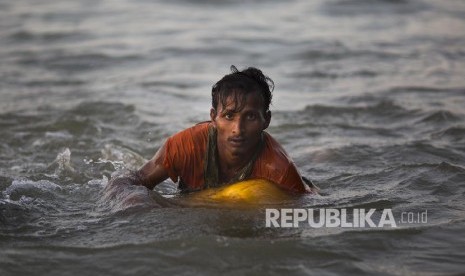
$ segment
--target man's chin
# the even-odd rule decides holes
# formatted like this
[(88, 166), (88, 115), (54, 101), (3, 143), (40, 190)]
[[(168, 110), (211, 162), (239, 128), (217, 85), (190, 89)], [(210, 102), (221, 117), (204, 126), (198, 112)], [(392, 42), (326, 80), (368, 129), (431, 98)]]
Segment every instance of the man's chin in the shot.
[(240, 148), (233, 148), (231, 151), (231, 155), (238, 158), (246, 157), (247, 155), (247, 150)]

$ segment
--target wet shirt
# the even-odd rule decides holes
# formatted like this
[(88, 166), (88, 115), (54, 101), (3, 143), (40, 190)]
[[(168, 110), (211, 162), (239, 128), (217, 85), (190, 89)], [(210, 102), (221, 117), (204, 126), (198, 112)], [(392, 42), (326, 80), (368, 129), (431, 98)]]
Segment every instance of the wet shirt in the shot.
[[(165, 151), (163, 165), (173, 182), (179, 182), (182, 190), (190, 191), (203, 189), (205, 184), (205, 175), (204, 171), (205, 163), (208, 158), (208, 143), (210, 122), (204, 122), (196, 125), (180, 132), (168, 138), (165, 144)], [(248, 179), (259, 178), (265, 179), (275, 183), (282, 188), (295, 193), (302, 193), (306, 192), (305, 186), (294, 164), (282, 147), (267, 132), (263, 132), (263, 148), (259, 153), (254, 163)]]

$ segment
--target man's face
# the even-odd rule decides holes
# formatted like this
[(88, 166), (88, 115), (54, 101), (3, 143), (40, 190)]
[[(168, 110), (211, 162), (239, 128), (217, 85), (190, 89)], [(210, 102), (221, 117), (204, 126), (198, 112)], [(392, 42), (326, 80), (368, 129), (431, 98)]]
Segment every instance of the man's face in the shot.
[(261, 138), (262, 131), (268, 127), (271, 117), (271, 112), (263, 112), (263, 100), (258, 92), (248, 93), (245, 100), (245, 104), (241, 111), (237, 111), (233, 96), (227, 97), (225, 107), (218, 103), (217, 109), (211, 109), (211, 118), (213, 123), (217, 130), (217, 143), (219, 154), (233, 163), (245, 158), (251, 158), (256, 149)]

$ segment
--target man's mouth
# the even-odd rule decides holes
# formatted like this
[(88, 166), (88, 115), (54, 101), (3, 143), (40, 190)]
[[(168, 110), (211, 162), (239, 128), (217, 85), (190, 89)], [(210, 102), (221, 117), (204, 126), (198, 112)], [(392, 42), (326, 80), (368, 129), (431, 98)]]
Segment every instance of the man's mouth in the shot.
[(239, 137), (233, 137), (228, 139), (229, 143), (234, 147), (241, 147), (245, 144), (246, 140), (245, 138)]

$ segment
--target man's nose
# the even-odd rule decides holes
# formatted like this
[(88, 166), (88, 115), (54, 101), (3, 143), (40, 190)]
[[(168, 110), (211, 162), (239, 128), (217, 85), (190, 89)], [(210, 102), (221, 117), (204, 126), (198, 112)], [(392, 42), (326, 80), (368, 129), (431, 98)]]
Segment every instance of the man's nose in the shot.
[(237, 135), (239, 135), (243, 133), (244, 131), (244, 123), (242, 119), (239, 118), (235, 120), (233, 126), (233, 133)]

